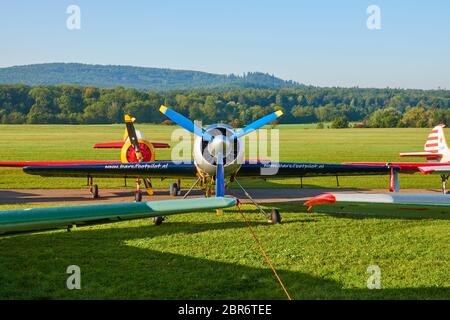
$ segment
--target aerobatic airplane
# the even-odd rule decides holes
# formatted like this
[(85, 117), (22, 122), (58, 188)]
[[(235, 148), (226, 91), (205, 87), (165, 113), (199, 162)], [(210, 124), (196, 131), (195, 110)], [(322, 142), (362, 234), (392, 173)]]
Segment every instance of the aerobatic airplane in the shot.
[[(387, 175), (397, 171), (394, 167), (380, 166), (286, 162), (247, 162), (243, 160), (245, 154), (243, 138), (244, 136), (273, 121), (282, 115), (281, 111), (274, 112), (250, 124), (239, 131), (225, 124), (217, 124), (211, 125), (206, 128), (199, 127), (186, 117), (162, 105), (160, 111), (175, 123), (194, 134), (193, 161), (182, 162), (164, 161), (117, 164), (94, 164), (50, 166), (30, 166), (23, 169), (26, 173), (43, 176), (74, 177), (119, 177), (146, 178), (196, 178), (195, 182), (183, 197), (185, 197), (199, 184), (205, 186), (207, 198), (211, 193), (215, 184), (215, 196), (224, 197), (226, 183), (236, 182), (246, 195), (273, 224), (281, 220), (279, 213), (274, 209), (269, 215), (255, 202), (238, 181), (238, 177), (253, 178), (284, 178), (318, 176), (330, 176)], [(266, 170), (274, 174), (265, 175)]]
[[(122, 141), (102, 143), (95, 144), (94, 148), (104, 149), (107, 148), (114, 148), (121, 149), (120, 154), (120, 160), (74, 160), (52, 161), (10, 161), (0, 162), (0, 167), (15, 167), (38, 166), (51, 166), (72, 165), (95, 164), (114, 164), (138, 162), (154, 162), (156, 154), (155, 149), (160, 148), (170, 148), (169, 144), (165, 143), (151, 142), (145, 139), (142, 133), (134, 127), (135, 118), (126, 115), (124, 116), (126, 127)], [(93, 177), (88, 177), (88, 184), (90, 192), (94, 198), (98, 198), (99, 194), (98, 185), (93, 183)], [(144, 183), (149, 194), (153, 194), (150, 179), (144, 179)], [(173, 192), (173, 188), (176, 183), (172, 183), (171, 188), (171, 195)], [(141, 183), (139, 178), (136, 183), (139, 187)], [(143, 197), (140, 193), (136, 197)]]
[(347, 162), (343, 164), (375, 166), (391, 166), (399, 168), (400, 173), (406, 173), (410, 174), (418, 172), (425, 174), (440, 174), (442, 183), (442, 192), (446, 194), (446, 184), (449, 178), (450, 172), (450, 150), (447, 144), (443, 128), (446, 126), (444, 124), (436, 125), (429, 134), (424, 146), (424, 152), (400, 153), (400, 157), (422, 157), (429, 161), (427, 162)]

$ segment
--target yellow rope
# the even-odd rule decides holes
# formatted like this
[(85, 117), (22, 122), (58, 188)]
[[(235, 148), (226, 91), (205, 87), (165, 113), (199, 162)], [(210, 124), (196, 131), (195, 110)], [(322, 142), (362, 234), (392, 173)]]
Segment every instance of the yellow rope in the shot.
[(238, 200), (237, 205), (239, 212), (243, 218), (253, 237), (258, 246), (262, 253), (264, 258), (272, 270), (280, 285), (284, 291), (288, 299), (289, 300), (293, 300), (282, 280), (278, 273), (277, 272), (272, 262), (266, 253), (260, 241), (249, 222), (245, 216), (240, 205), (239, 201)]

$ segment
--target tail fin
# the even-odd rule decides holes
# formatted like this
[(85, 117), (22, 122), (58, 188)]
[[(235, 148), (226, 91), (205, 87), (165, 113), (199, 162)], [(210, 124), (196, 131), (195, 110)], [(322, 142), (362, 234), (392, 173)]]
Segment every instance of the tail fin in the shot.
[(441, 154), (446, 155), (450, 154), (450, 151), (446, 142), (445, 134), (443, 129), (445, 126), (444, 124), (440, 124), (436, 126), (435, 126), (430, 133), (424, 146), (424, 151), (427, 152)]
[(423, 157), (430, 161), (445, 162), (450, 162), (450, 150), (447, 144), (443, 128), (446, 126), (444, 124), (440, 124), (435, 126), (429, 134), (424, 147), (424, 152), (402, 153), (399, 155), (402, 157)]

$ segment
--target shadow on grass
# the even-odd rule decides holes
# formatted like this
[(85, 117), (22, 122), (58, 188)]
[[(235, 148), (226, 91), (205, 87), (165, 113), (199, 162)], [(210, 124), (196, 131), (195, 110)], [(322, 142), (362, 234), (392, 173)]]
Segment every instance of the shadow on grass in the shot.
[[(231, 262), (224, 262), (155, 250), (130, 245), (127, 241), (145, 239), (166, 236), (174, 236), (174, 247), (177, 233), (189, 235), (214, 230), (245, 228), (243, 222), (194, 223), (185, 223), (173, 222), (159, 227), (151, 226), (93, 229), (79, 229), (73, 232), (42, 233), (9, 237), (0, 239), (2, 254), (0, 258), (0, 298), (5, 299), (180, 299), (286, 299), (272, 272), (261, 258), (260, 267), (251, 267)], [(362, 289), (343, 289), (341, 283), (297, 271), (278, 270), (280, 275), (294, 299), (447, 299), (450, 295), (450, 288), (407, 288), (374, 290)], [(80, 266), (82, 274), (82, 290), (66, 290), (66, 267), (74, 264)], [(236, 262), (247, 253), (255, 253), (256, 247), (243, 246), (241, 251), (235, 252)], [(201, 256), (208, 256), (210, 252), (203, 252)], [(263, 223), (253, 222), (255, 226)]]

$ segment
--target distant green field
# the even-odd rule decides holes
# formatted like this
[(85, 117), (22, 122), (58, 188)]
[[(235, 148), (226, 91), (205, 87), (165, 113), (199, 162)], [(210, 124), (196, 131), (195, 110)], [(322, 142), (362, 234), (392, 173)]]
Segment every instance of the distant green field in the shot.
[[(429, 129), (313, 129), (314, 125), (280, 125), (280, 161), (291, 161), (335, 163), (350, 161), (399, 161), (399, 152), (422, 151)], [(119, 159), (119, 149), (97, 150), (92, 148), (93, 143), (120, 140), (123, 134), (123, 125), (0, 125), (0, 157), (1, 161), (28, 160), (66, 160), (89, 159)], [(57, 178), (42, 178), (23, 174), (22, 169), (0, 168), (0, 188), (77, 188), (84, 187), (86, 183), (85, 179)], [(381, 177), (340, 177), (341, 187), (370, 188), (388, 188), (388, 176)], [(147, 140), (171, 143), (171, 131), (178, 127), (172, 126), (139, 124), (137, 127), (144, 133)], [(437, 176), (402, 175), (400, 181), (402, 188), (440, 188), (440, 180)], [(246, 186), (259, 187), (298, 187), (301, 179), (290, 179), (288, 180), (272, 180), (267, 182), (255, 181), (245, 181)], [(336, 182), (334, 177), (304, 179), (304, 185), (311, 187), (336, 187)], [(124, 184), (123, 179), (97, 179), (100, 188), (105, 187), (121, 188)], [(170, 149), (157, 149), (157, 159), (170, 159)], [(155, 180), (155, 186), (167, 188), (169, 181), (160, 182)]]
[[(59, 231), (0, 237), (0, 299), (154, 299), (285, 299), (283, 293), (272, 273), (265, 263), (243, 221), (235, 209), (228, 209), (222, 217), (209, 212), (174, 216), (157, 228), (149, 219), (78, 228), (71, 232)], [(252, 206), (246, 204), (243, 208), (294, 299), (450, 299), (450, 218), (439, 216), (408, 217), (399, 212), (385, 213), (379, 216), (306, 213), (300, 204), (275, 204), (284, 217), (281, 225), (268, 225)], [(421, 151), (428, 129), (380, 129), (316, 130), (294, 125), (279, 126), (282, 144), (281, 160), (333, 162), (356, 161), (397, 161), (400, 151)], [(117, 150), (92, 150), (92, 143), (116, 140), (122, 136), (123, 125), (102, 126), (0, 126), (0, 146), (2, 160), (75, 159), (114, 159), (118, 157)], [(48, 179), (26, 176), (18, 169), (1, 169), (0, 188), (84, 187), (85, 179)], [(341, 178), (343, 187), (387, 188), (388, 177)], [(439, 179), (415, 175), (401, 177), (402, 188), (439, 188)], [(149, 140), (167, 142), (174, 127), (139, 125)], [(78, 265), (81, 269), (81, 290), (67, 290), (66, 284), (68, 265)], [(378, 265), (381, 270), (381, 290), (368, 290), (367, 284), (369, 265)], [(298, 179), (263, 183), (247, 181), (247, 185), (266, 187), (298, 187)], [(310, 187), (335, 186), (335, 178), (304, 179)], [(100, 187), (122, 187), (123, 180), (99, 180)], [(170, 150), (159, 150), (158, 159), (169, 158)], [(24, 205), (1, 205), (1, 209), (28, 207)], [(167, 187), (167, 181), (159, 185)]]

